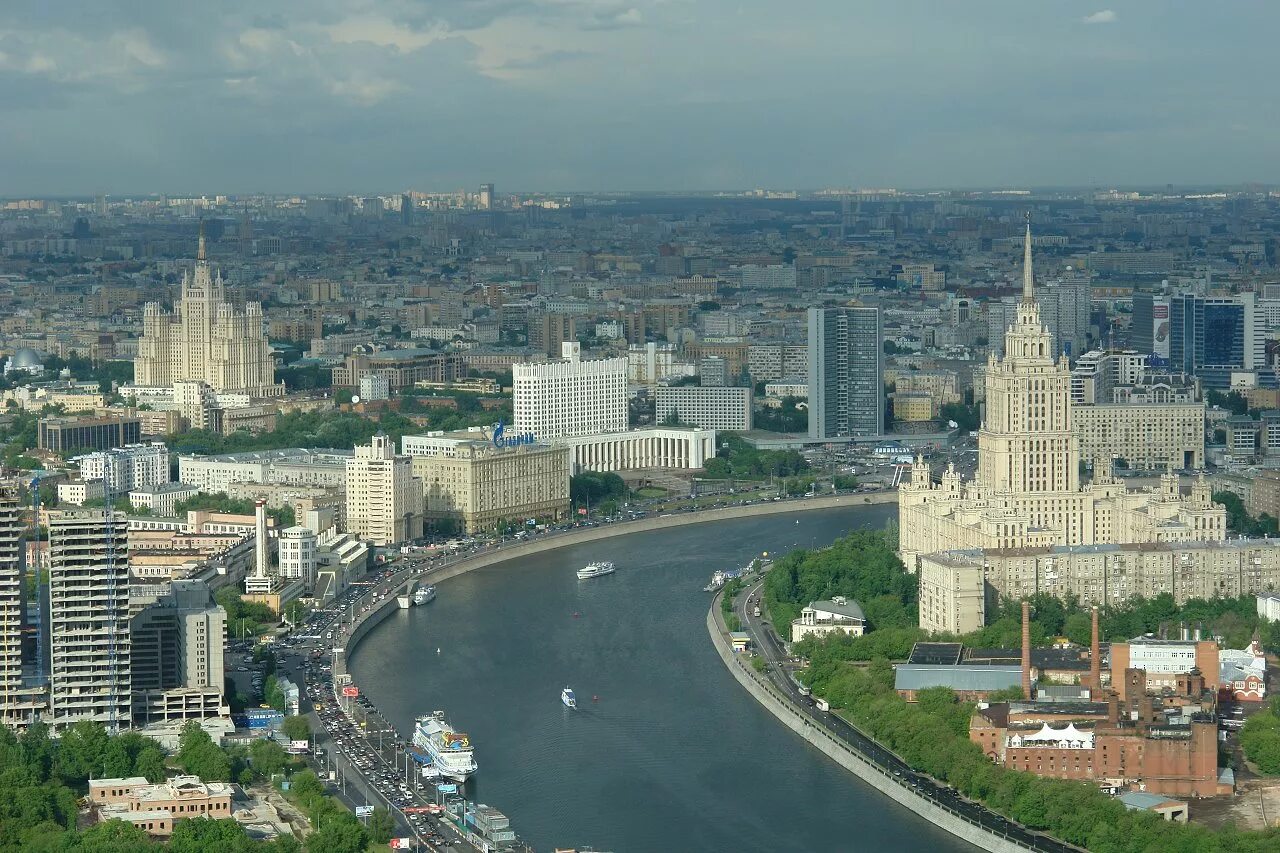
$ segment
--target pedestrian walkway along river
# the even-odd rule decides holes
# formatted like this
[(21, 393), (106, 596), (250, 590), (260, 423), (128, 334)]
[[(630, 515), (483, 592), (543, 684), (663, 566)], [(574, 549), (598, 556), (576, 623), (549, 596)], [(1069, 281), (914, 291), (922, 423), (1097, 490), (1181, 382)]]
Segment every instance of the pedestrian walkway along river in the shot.
[[(735, 683), (706, 637), (708, 595), (701, 590), (714, 569), (739, 567), (762, 552), (823, 545), (856, 526), (881, 527), (894, 507), (860, 507), (741, 519), (623, 536), (559, 549), (468, 573), (441, 584), (435, 603), (392, 614), (360, 643), (349, 662), (355, 680), (401, 732), (409, 732), (415, 715), (440, 709), (471, 735), (480, 769), (472, 783), (472, 798), (495, 805), (508, 815), (523, 838), (540, 850), (577, 844), (622, 852), (667, 850), (801, 851), (832, 850), (970, 851), (974, 849), (864, 785), (778, 722)], [(573, 571), (595, 559), (614, 560), (619, 570), (614, 574), (580, 583)], [(558, 694), (565, 685), (576, 689), (581, 707), (575, 713), (562, 707)]]

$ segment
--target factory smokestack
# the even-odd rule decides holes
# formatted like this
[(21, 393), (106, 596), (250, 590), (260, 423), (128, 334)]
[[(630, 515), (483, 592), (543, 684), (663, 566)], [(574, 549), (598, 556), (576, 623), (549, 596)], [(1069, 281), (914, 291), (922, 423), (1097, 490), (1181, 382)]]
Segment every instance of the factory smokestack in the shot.
[(1021, 666), (1022, 684), (1024, 699), (1028, 701), (1032, 700), (1031, 671), (1030, 613), (1030, 604), (1025, 599), (1022, 603), (1022, 657)]
[(1100, 696), (1101, 688), (1100, 659), (1099, 622), (1098, 610), (1096, 606), (1092, 608), (1090, 680), (1091, 697), (1095, 700)]
[(269, 559), (266, 510), (265, 501), (260, 499), (255, 503), (255, 548), (256, 560), (255, 573), (260, 577), (266, 577), (268, 573)]

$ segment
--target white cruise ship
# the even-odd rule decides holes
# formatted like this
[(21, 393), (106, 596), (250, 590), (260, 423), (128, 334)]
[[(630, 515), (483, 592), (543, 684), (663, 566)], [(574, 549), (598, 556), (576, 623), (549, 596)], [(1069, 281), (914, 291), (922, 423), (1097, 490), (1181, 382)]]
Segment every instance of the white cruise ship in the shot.
[(609, 574), (615, 572), (615, 565), (611, 562), (601, 561), (591, 563), (585, 567), (577, 571), (577, 576), (580, 580), (593, 578)]
[(434, 600), (436, 596), (436, 590), (434, 586), (428, 586), (417, 589), (413, 594), (412, 601), (414, 605), (424, 605)]
[(470, 740), (467, 734), (455, 731), (445, 718), (442, 711), (435, 711), (432, 715), (417, 717), (413, 737), (413, 744), (423, 750), (443, 776), (460, 783), (465, 782), (477, 769)]

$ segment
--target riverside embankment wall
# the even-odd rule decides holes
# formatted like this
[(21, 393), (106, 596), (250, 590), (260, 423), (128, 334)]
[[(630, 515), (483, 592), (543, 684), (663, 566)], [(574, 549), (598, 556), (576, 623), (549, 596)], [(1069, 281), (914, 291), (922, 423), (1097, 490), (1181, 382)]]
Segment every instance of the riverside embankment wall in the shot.
[(731, 674), (756, 700), (791, 730), (863, 781), (913, 812), (952, 834), (993, 853), (1024, 853), (1030, 849), (972, 823), (962, 816), (921, 795), (821, 727), (813, 724), (808, 716), (788, 699), (754, 677), (741, 657), (732, 651), (721, 613), (720, 598), (717, 594), (707, 615), (707, 627), (714, 646)]

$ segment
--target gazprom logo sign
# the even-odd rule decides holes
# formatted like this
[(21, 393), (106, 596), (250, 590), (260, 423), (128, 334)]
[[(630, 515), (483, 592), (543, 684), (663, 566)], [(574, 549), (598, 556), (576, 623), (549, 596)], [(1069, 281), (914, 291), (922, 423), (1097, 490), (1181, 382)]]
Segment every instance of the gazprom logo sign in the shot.
[(535, 436), (531, 432), (515, 435), (506, 435), (505, 426), (501, 421), (493, 426), (492, 441), (495, 447), (502, 448), (509, 448), (535, 444)]

